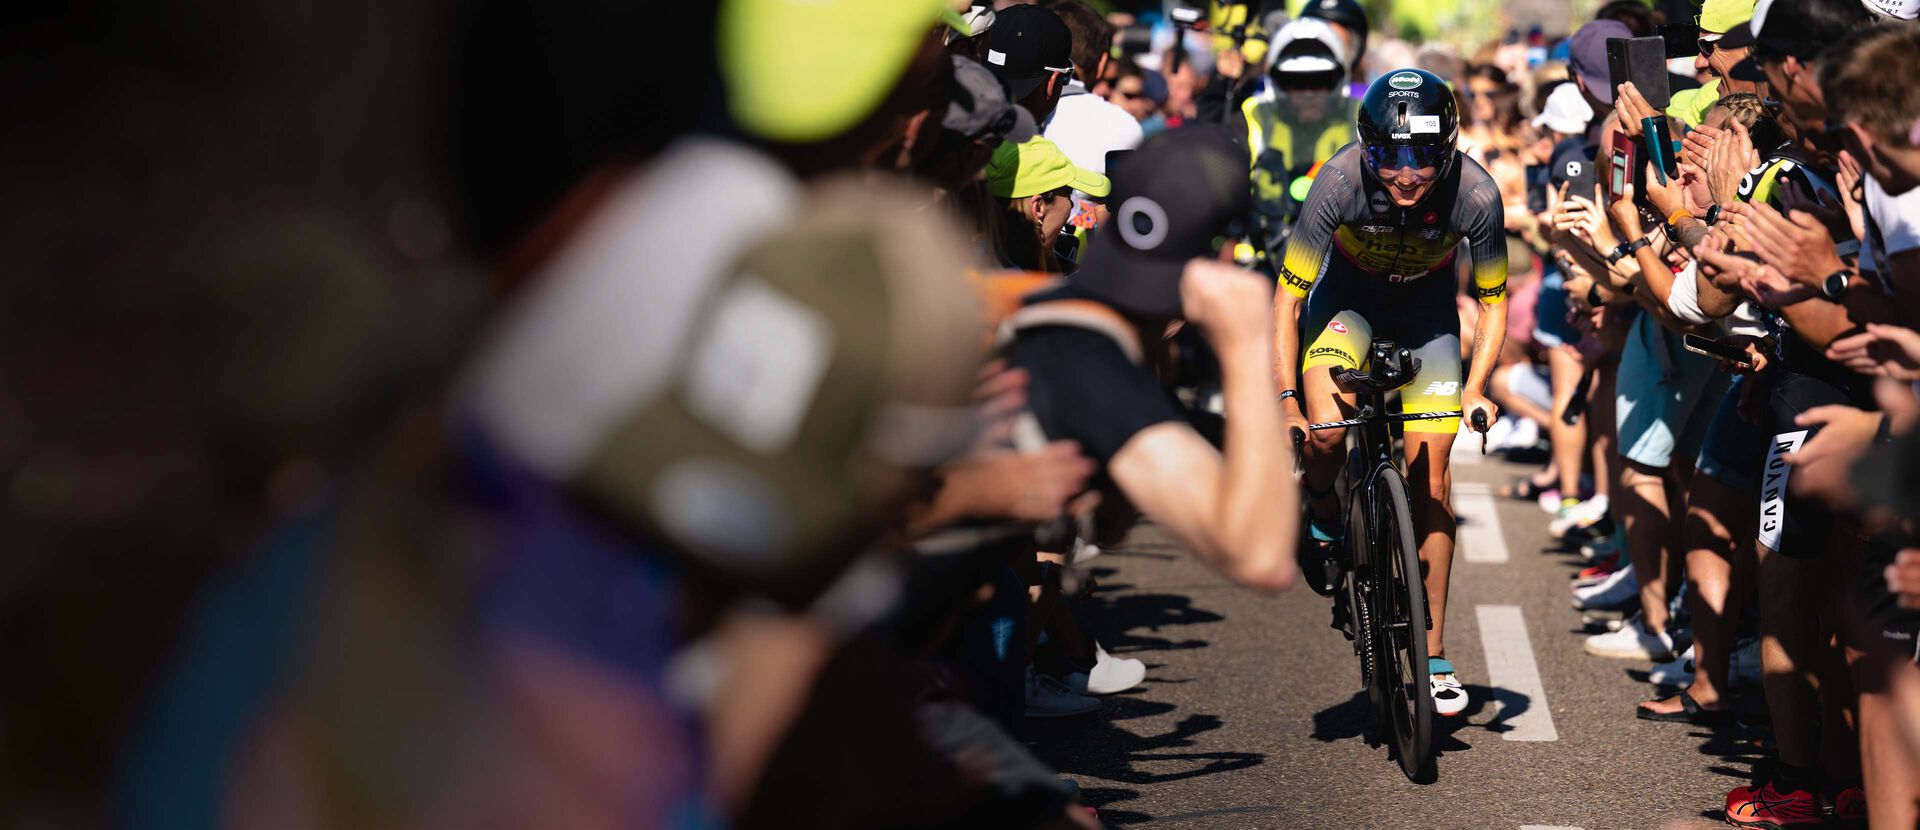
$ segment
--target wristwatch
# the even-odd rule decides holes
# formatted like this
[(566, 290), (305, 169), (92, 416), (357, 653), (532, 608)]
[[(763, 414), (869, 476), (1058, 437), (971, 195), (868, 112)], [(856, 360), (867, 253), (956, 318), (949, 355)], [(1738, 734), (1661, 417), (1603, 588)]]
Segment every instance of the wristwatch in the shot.
[(1277, 401), (1284, 401), (1293, 398), (1297, 399), (1299, 396), (1297, 390), (1293, 389), (1286, 389), (1279, 392), (1277, 396)]
[(1651, 243), (1650, 239), (1644, 236), (1629, 243), (1622, 243), (1606, 256), (1608, 264), (1617, 264), (1620, 260), (1630, 256), (1642, 248), (1648, 247)]
[(1827, 276), (1822, 284), (1822, 293), (1828, 300), (1838, 302), (1847, 290), (1856, 275), (1851, 269), (1843, 268)]

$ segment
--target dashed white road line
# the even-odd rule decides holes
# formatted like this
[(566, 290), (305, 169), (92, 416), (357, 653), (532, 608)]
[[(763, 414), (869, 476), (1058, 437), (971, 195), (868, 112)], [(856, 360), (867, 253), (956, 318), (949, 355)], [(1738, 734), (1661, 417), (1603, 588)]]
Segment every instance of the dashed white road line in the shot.
[(1509, 555), (1497, 513), (1494, 496), (1487, 484), (1455, 480), (1453, 487), (1453, 508), (1460, 521), (1458, 545), (1467, 562), (1482, 564), (1502, 564), (1509, 561)]
[(1530, 642), (1522, 608), (1510, 605), (1479, 605), (1476, 609), (1493, 701), (1493, 716), (1487, 728), (1499, 732), (1505, 741), (1556, 742), (1558, 737)]

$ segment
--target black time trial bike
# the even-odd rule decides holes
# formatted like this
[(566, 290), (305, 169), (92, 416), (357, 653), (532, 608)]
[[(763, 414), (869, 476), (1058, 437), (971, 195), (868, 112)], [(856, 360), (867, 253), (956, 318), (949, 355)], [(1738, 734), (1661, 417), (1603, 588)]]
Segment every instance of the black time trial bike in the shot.
[[(1373, 712), (1376, 738), (1389, 742), (1403, 772), (1416, 782), (1433, 779), (1432, 725), (1435, 715), (1429, 687), (1427, 633), (1432, 627), (1404, 473), (1391, 426), (1411, 421), (1461, 417), (1462, 411), (1407, 414), (1389, 412), (1386, 396), (1414, 380), (1421, 361), (1386, 338), (1371, 341), (1365, 370), (1341, 369), (1332, 376), (1337, 387), (1355, 396), (1355, 418), (1311, 424), (1309, 430), (1347, 429), (1347, 456), (1337, 490), (1347, 508), (1347, 542), (1337, 554), (1336, 604), (1345, 603), (1345, 614), (1335, 611), (1360, 660), (1362, 682)], [(1474, 430), (1486, 433), (1485, 413), (1476, 410)], [(1306, 436), (1295, 431), (1296, 448)]]

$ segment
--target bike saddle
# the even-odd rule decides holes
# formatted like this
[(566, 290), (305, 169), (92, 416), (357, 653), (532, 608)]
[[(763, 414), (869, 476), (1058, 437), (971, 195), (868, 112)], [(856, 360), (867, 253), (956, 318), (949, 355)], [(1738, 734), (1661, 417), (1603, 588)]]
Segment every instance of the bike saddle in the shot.
[(1352, 369), (1343, 369), (1333, 373), (1333, 380), (1343, 391), (1363, 395), (1382, 395), (1405, 386), (1417, 376), (1421, 363), (1409, 350), (1397, 347), (1392, 340), (1376, 339), (1370, 344), (1368, 366), (1365, 372)]

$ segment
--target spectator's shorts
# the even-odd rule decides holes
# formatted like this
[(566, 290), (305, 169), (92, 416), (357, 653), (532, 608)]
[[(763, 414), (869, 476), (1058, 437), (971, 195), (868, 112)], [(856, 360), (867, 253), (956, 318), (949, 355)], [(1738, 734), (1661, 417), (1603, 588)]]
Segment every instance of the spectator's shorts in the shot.
[(1684, 459), (1694, 459), (1707, 433), (1707, 427), (1725, 392), (1727, 376), (1716, 370), (1712, 359), (1684, 350), (1680, 336), (1670, 332), (1643, 313), (1634, 321), (1621, 356), (1616, 383), (1616, 425), (1621, 454), (1630, 461), (1653, 469), (1665, 469), (1676, 455)]
[[(1341, 256), (1328, 256), (1326, 270), (1315, 282), (1302, 317), (1303, 370), (1326, 366), (1360, 369), (1373, 337), (1389, 338), (1420, 360), (1420, 370), (1410, 384), (1400, 390), (1403, 413), (1412, 414), (1459, 410), (1461, 402), (1460, 320), (1454, 298), (1458, 286), (1450, 277), (1451, 269), (1393, 288), (1383, 288), (1380, 279), (1357, 268)], [(1406, 421), (1404, 428), (1407, 432), (1452, 435), (1459, 431), (1459, 418)]]
[(1696, 462), (1696, 471), (1733, 489), (1745, 492), (1757, 492), (1759, 472), (1768, 447), (1769, 433), (1760, 426), (1743, 419), (1738, 412), (1740, 398), (1747, 379), (1743, 376), (1736, 376), (1731, 381), (1727, 391), (1708, 423), (1706, 436)]
[(1899, 549), (1918, 546), (1914, 539), (1883, 534), (1875, 537), (1866, 544), (1854, 573), (1850, 575), (1850, 607), (1859, 610), (1865, 630), (1856, 646), (1865, 649), (1884, 649), (1893, 655), (1920, 663), (1920, 610), (1901, 609), (1894, 595), (1888, 590), (1884, 570), (1892, 564)]
[(1579, 343), (1582, 335), (1566, 318), (1570, 308), (1568, 296), (1564, 288), (1564, 274), (1549, 263), (1541, 279), (1536, 307), (1536, 320), (1533, 339), (1543, 347), (1554, 347)]
[(1548, 367), (1527, 363), (1523, 363), (1514, 367), (1506, 376), (1506, 393), (1516, 398), (1523, 399), (1551, 413), (1553, 409), (1553, 397)]
[(1822, 554), (1835, 527), (1834, 515), (1822, 503), (1792, 496), (1788, 486), (1791, 469), (1783, 457), (1799, 449), (1818, 429), (1795, 425), (1796, 416), (1816, 407), (1839, 404), (1862, 405), (1859, 396), (1818, 378), (1789, 371), (1782, 374), (1772, 390), (1769, 401), (1772, 424), (1761, 475), (1758, 543), (1786, 557), (1800, 559), (1818, 559)]

